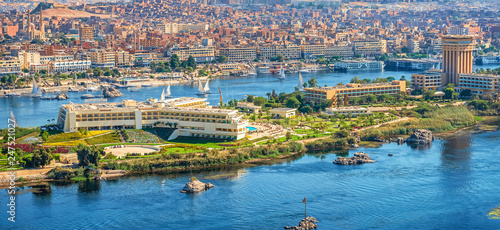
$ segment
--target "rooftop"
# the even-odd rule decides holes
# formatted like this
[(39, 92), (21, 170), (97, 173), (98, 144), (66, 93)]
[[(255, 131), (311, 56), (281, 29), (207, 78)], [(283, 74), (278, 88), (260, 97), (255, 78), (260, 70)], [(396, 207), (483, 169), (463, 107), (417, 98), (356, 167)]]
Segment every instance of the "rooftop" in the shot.
[(141, 102), (137, 102), (134, 100), (129, 100), (127, 99), (122, 102), (102, 103), (86, 103), (76, 104), (70, 103), (61, 106), (70, 111), (109, 111), (123, 109), (153, 110), (164, 108), (168, 108), (169, 110), (180, 111), (194, 111), (201, 112), (220, 113), (227, 114), (236, 112), (236, 110), (224, 109), (219, 109), (211, 107), (200, 108), (186, 107), (177, 107), (181, 105), (198, 102), (205, 102), (207, 99), (188, 97), (183, 97), (179, 98), (169, 99), (162, 101), (158, 101), (155, 99)]

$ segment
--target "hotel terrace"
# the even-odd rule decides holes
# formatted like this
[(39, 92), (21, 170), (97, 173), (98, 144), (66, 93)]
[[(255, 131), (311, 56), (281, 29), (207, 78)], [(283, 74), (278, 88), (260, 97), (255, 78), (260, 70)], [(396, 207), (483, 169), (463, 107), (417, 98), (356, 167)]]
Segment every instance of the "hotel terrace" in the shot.
[(364, 96), (370, 94), (378, 95), (381, 94), (396, 94), (406, 91), (406, 81), (393, 81), (389, 83), (360, 84), (355, 84), (353, 83), (340, 86), (305, 88), (305, 100), (310, 103), (310, 102), (319, 103), (326, 99), (332, 100), (333, 103), (332, 106), (335, 107), (339, 106), (339, 102), (338, 97), (344, 98), (344, 104), (347, 104), (347, 97), (357, 97)]
[(57, 123), (66, 132), (75, 132), (82, 128), (90, 130), (135, 129), (150, 128), (155, 125), (169, 127), (165, 124), (171, 124), (176, 129), (171, 137), (180, 136), (200, 137), (233, 140), (245, 138), (248, 121), (242, 119), (242, 115), (238, 114), (237, 110), (217, 109), (210, 107), (205, 99), (184, 97), (159, 101), (155, 99), (150, 99), (144, 102), (137, 102), (133, 100), (124, 100), (123, 102), (109, 103), (69, 104), (60, 106)]

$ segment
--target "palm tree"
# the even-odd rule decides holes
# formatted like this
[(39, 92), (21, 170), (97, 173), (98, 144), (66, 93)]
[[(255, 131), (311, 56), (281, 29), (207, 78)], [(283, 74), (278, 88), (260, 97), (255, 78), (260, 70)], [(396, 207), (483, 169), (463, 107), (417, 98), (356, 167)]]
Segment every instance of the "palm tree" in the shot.
[(268, 98), (268, 100), (269, 100), (272, 94), (270, 92), (266, 93), (266, 94)]

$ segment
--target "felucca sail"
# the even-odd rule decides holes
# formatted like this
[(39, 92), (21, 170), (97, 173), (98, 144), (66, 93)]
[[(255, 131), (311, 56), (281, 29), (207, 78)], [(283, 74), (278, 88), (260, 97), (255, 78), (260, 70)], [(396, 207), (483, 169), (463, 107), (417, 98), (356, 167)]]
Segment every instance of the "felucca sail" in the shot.
[(12, 110), (12, 108), (10, 108), (10, 112), (9, 123), (14, 122), (14, 127), (18, 127), (17, 119), (16, 119), (14, 114)]
[(165, 99), (165, 90), (164, 88), (161, 94), (160, 101), (166, 100)]
[(36, 95), (40, 95), (41, 93), (41, 91), (34, 77), (33, 78), (33, 85), (32, 94)]
[(205, 92), (210, 91), (209, 84), (209, 79), (207, 79), (207, 81), (204, 87), (204, 90)]
[(299, 71), (299, 86), (298, 84), (299, 90), (303, 90), (304, 88), (304, 82), (301, 74), (300, 73)]
[(201, 93), (205, 93), (204, 87), (203, 86), (200, 80), (198, 82), (199, 88), (198, 86), (198, 91)]
[(167, 90), (165, 95), (166, 97), (171, 95), (170, 86), (170, 84), (168, 84)]

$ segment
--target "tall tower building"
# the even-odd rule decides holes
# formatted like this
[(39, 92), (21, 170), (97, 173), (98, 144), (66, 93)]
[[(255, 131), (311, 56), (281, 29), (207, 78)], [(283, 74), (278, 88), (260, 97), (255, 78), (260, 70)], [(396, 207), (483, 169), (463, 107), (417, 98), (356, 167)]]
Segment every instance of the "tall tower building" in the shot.
[(446, 75), (446, 84), (452, 83), (458, 85), (459, 74), (464, 73), (472, 73), (473, 67), (473, 52), (474, 46), (473, 41), (473, 37), (469, 36), (443, 36), (442, 39), (443, 63), (443, 71)]
[(42, 41), (43, 40), (45, 39), (45, 30), (43, 22), (44, 18), (43, 20), (43, 10), (44, 9), (40, 8), (40, 13), (39, 24), (39, 28)]

